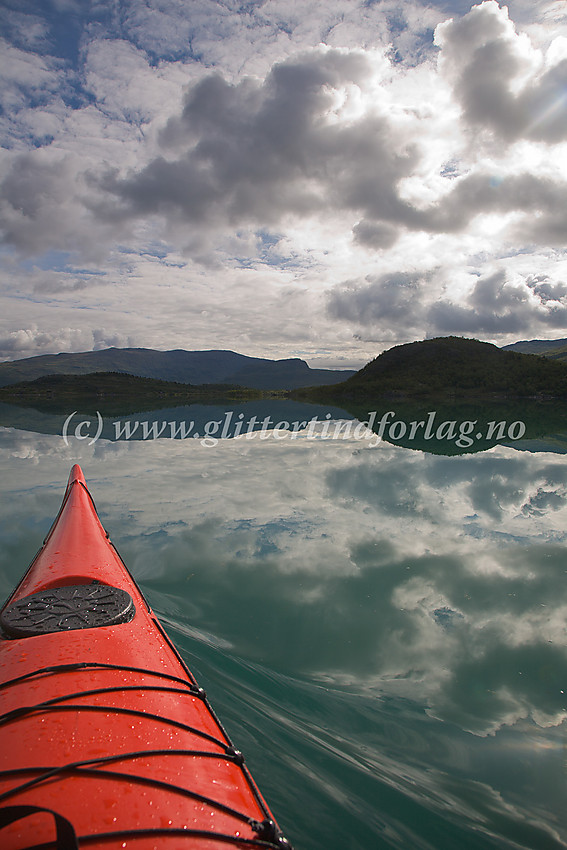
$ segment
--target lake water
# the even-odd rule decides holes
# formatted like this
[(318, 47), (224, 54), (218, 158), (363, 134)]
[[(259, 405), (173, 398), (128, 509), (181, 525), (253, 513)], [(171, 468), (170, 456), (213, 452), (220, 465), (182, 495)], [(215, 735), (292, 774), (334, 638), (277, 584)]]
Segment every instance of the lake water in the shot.
[[(71, 465), (80, 462), (106, 529), (235, 741), (295, 850), (464, 850), (468, 848), (566, 848), (567, 735), (567, 441), (557, 428), (511, 440), (506, 422), (503, 445), (487, 446), (473, 430), (473, 445), (456, 446), (463, 410), (436, 437), (399, 446), (377, 438), (345, 412), (342, 430), (334, 430), (341, 411), (283, 404), (235, 407), (226, 426), (227, 406), (186, 408), (130, 417), (105, 418), (97, 440), (98, 417), (2, 409), (0, 419), (0, 596), (6, 597), (31, 560), (57, 512)], [(267, 415), (271, 425), (287, 422), (292, 431), (261, 429)], [(182, 420), (200, 437), (178, 438)], [(137, 433), (126, 439), (125, 421), (138, 421)], [(220, 423), (209, 442), (204, 429), (208, 421)], [(170, 422), (157, 439), (150, 422)], [(429, 430), (451, 419), (446, 409)]]

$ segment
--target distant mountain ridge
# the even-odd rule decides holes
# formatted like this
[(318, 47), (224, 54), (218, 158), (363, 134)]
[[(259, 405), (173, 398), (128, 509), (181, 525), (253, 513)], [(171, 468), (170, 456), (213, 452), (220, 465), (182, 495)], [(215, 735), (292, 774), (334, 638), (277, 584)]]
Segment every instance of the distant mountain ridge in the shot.
[(521, 353), (538, 355), (557, 360), (567, 361), (567, 338), (552, 340), (541, 340), (537, 339), (531, 340), (524, 340), (511, 344), (502, 347), (502, 350), (509, 351), (515, 351)]
[(343, 370), (311, 369), (305, 361), (299, 358), (276, 360), (252, 357), (225, 350), (188, 351), (182, 349), (166, 351), (141, 348), (110, 348), (98, 351), (41, 355), (0, 364), (0, 387), (49, 375), (59, 374), (80, 375), (98, 372), (118, 372), (142, 377), (197, 385), (221, 383), (237, 385), (254, 389), (294, 389), (309, 386), (327, 385), (345, 380), (355, 374), (354, 370)]

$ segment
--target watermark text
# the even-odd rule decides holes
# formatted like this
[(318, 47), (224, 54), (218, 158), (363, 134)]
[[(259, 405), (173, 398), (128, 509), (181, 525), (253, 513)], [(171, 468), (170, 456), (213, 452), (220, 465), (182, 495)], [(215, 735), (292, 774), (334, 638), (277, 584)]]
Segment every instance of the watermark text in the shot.
[(371, 448), (383, 441), (394, 442), (431, 441), (452, 443), (459, 448), (466, 449), (481, 441), (497, 443), (522, 439), (526, 431), (525, 423), (519, 420), (513, 422), (468, 420), (440, 419), (436, 411), (429, 411), (424, 418), (407, 422), (396, 417), (395, 411), (389, 410), (380, 415), (375, 410), (362, 422), (356, 419), (335, 419), (330, 412), (322, 420), (315, 416), (308, 420), (277, 421), (268, 415), (262, 419), (255, 415), (247, 417), (242, 412), (226, 411), (222, 417), (197, 424), (193, 421), (144, 420), (124, 419), (105, 424), (102, 415), (97, 410), (96, 419), (80, 419), (76, 410), (66, 417), (61, 434), (67, 446), (70, 437), (80, 441), (88, 440), (88, 445), (92, 445), (102, 436), (113, 441), (130, 440), (146, 441), (166, 438), (184, 440), (189, 439), (198, 440), (203, 447), (215, 447), (221, 440), (232, 438), (263, 440), (305, 439), (310, 440), (363, 440)]

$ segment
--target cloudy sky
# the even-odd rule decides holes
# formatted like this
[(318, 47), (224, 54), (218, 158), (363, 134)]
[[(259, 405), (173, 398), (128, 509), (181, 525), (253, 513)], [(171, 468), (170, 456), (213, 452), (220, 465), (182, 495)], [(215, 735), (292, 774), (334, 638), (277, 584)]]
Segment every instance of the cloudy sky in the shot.
[(474, 6), (460, 0), (248, 0), (0, 0), (0, 134), (0, 359), (119, 346), (198, 349), (224, 348), (255, 356), (304, 358), (314, 367), (358, 367), (392, 344), (453, 333), (503, 344), (520, 339), (567, 337), (567, 3), (563, 0), (490, 0)]

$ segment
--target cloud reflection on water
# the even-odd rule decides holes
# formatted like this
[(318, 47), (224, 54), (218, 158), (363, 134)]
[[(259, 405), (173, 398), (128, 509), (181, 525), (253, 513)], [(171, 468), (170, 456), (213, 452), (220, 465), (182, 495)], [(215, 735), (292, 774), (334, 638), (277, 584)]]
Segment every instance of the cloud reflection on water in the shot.
[(53, 517), (67, 468), (76, 459), (82, 462), (104, 522), (124, 558), (163, 611), (242, 653), (277, 668), (330, 683), (414, 699), (425, 704), (431, 714), (482, 735), (526, 717), (542, 726), (557, 724), (565, 718), (567, 610), (565, 542), (567, 534), (567, 462), (558, 456), (520, 452), (503, 446), (479, 455), (444, 457), (408, 451), (385, 443), (371, 450), (353, 442), (294, 443), (222, 441), (213, 449), (172, 440), (146, 444), (98, 442), (95, 446), (62, 447), (61, 440), (3, 430), (4, 482), (4, 540), (13, 555), (30, 531), (30, 521), (21, 529), (22, 504), (14, 500), (20, 489), (27, 500), (25, 515)]

